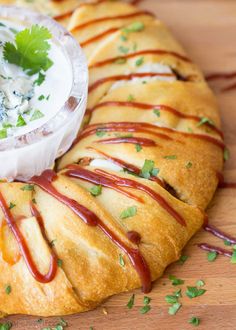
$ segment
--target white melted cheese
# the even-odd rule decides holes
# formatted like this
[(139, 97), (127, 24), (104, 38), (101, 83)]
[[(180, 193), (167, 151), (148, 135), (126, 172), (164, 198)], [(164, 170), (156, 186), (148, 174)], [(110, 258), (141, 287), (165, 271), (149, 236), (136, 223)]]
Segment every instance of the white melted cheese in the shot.
[[(15, 33), (20, 31), (26, 28), (26, 26), (0, 19), (0, 23), (0, 113), (0, 131), (5, 131), (8, 136), (18, 136), (29, 132), (43, 125), (55, 116), (65, 103), (69, 97), (72, 86), (73, 76), (69, 61), (58, 44), (52, 40), (49, 41), (51, 47), (49, 53), (49, 57), (53, 62), (52, 67), (44, 73), (46, 75), (45, 80), (40, 86), (33, 83), (38, 78), (38, 74), (29, 77), (21, 68), (13, 64), (6, 62), (3, 57), (3, 49), (5, 42), (9, 42), (14, 43), (15, 37)], [(1, 139), (5, 136), (0, 134)]]

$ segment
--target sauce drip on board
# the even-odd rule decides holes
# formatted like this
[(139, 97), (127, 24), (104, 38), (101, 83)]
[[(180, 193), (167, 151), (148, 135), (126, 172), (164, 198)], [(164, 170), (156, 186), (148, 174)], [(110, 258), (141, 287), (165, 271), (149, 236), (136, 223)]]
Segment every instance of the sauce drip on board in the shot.
[(186, 223), (184, 219), (162, 196), (147, 186), (134, 180), (129, 179), (120, 177), (116, 175), (108, 173), (102, 170), (98, 170), (98, 169), (94, 172), (88, 170), (77, 165), (69, 165), (68, 170), (64, 173), (70, 177), (77, 178), (97, 184), (107, 187), (112, 188), (116, 188), (116, 186), (126, 187), (136, 189), (144, 192), (154, 199), (158, 204), (174, 218), (177, 222), (183, 226), (186, 226)]
[(202, 249), (203, 250), (210, 252), (216, 252), (218, 254), (226, 256), (231, 258), (232, 256), (232, 251), (227, 250), (222, 248), (207, 244), (208, 243), (202, 243), (198, 244), (198, 247)]
[(151, 276), (149, 268), (145, 260), (138, 249), (132, 248), (128, 246), (105, 224), (102, 221), (97, 215), (76, 201), (64, 195), (57, 190), (53, 185), (53, 181), (57, 179), (57, 176), (55, 172), (51, 170), (47, 170), (40, 176), (34, 176), (29, 182), (38, 186), (46, 192), (68, 207), (78, 216), (83, 220), (85, 224), (95, 227), (99, 227), (106, 236), (115, 244), (122, 250), (126, 253), (131, 263), (139, 275), (141, 280), (144, 292), (147, 293), (151, 290)]
[[(230, 80), (234, 80), (236, 77), (236, 71), (231, 71), (233, 72), (222, 73), (224, 72), (218, 73), (214, 73), (210, 74), (205, 77), (207, 81), (211, 81), (226, 80), (226, 81)], [(230, 91), (236, 89), (236, 82), (233, 82), (233, 83), (226, 85), (227, 86), (220, 89), (221, 92), (225, 92)]]
[[(0, 191), (0, 209), (1, 207), (6, 222), (13, 234), (15, 238), (19, 248), (21, 254), (29, 270), (32, 275), (38, 282), (45, 283), (49, 283), (55, 278), (57, 270), (57, 259), (53, 251), (51, 254), (49, 272), (45, 275), (41, 274), (38, 269), (30, 253), (30, 251), (24, 238), (11, 212), (8, 207), (4, 198)], [(31, 206), (31, 210), (33, 211), (32, 215), (35, 216), (38, 222), (44, 238), (46, 237), (42, 219), (38, 212), (36, 211), (36, 207)]]

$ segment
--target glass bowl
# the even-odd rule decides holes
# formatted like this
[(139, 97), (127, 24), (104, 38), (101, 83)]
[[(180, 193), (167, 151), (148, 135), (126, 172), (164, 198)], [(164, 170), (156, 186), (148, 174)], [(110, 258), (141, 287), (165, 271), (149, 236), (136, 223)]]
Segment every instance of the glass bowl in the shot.
[[(52, 41), (55, 42), (64, 54), (71, 68), (72, 74), (71, 90), (67, 100), (54, 116), (40, 126), (20, 135), (11, 136), (4, 139), (0, 140), (0, 178), (10, 181), (15, 180), (27, 180), (33, 176), (41, 174), (45, 169), (52, 168), (56, 158), (60, 157), (69, 149), (77, 134), (82, 122), (87, 103), (88, 81), (88, 70), (86, 60), (80, 46), (70, 33), (52, 19), (43, 15), (20, 8), (11, 6), (0, 6), (0, 19), (10, 20), (20, 23), (25, 27), (29, 27), (35, 24), (47, 27), (53, 36)], [(56, 86), (51, 87), (56, 88)]]

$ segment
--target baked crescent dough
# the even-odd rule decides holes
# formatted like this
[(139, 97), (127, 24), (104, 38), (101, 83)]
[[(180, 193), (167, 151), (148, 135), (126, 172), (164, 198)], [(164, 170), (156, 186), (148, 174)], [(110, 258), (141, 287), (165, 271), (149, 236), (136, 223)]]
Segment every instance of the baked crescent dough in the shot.
[[(162, 23), (152, 15), (126, 3), (115, 1), (100, 1), (76, 8), (68, 27), (84, 48), (90, 69), (90, 82), (88, 108), (84, 127), (72, 147), (57, 163), (57, 174), (49, 169), (39, 177), (32, 178), (29, 183), (0, 183), (0, 217), (1, 221), (0, 242), (0, 287), (11, 286), (10, 296), (0, 289), (0, 310), (2, 314), (25, 314), (45, 316), (72, 314), (94, 308), (109, 296), (142, 286), (145, 293), (151, 289), (151, 282), (160, 277), (169, 264), (179, 259), (183, 247), (202, 225), (205, 217), (204, 210), (210, 202), (218, 184), (217, 173), (222, 170), (224, 146), (220, 129), (220, 120), (215, 99), (198, 68), (189, 60), (185, 52)], [(63, 12), (65, 0), (54, 5)]]

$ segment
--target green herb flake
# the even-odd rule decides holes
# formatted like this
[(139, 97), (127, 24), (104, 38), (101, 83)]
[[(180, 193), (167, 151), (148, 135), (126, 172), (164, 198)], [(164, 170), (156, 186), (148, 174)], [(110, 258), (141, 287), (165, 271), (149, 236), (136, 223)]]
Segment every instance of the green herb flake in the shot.
[(8, 322), (4, 323), (0, 323), (0, 330), (10, 330), (12, 327), (12, 323)]
[(15, 204), (11, 202), (10, 201), (9, 210), (13, 209), (16, 205), (17, 204)]
[(178, 312), (182, 305), (182, 304), (177, 302), (175, 303), (170, 307), (169, 308), (168, 312), (170, 315), (174, 315)]
[(25, 126), (27, 125), (24, 119), (21, 114), (18, 116), (16, 127), (20, 127)]
[(129, 95), (128, 96), (127, 101), (130, 102), (134, 101), (135, 99), (135, 97), (131, 94)]
[(178, 302), (178, 297), (177, 297), (174, 295), (166, 295), (165, 297), (165, 301), (170, 304), (174, 304), (174, 303)]
[(155, 164), (154, 161), (150, 160), (145, 160), (144, 164), (141, 170), (140, 176), (146, 179), (148, 179), (152, 176), (157, 176), (159, 173), (159, 169), (155, 168), (154, 169)]
[(192, 161), (191, 163), (190, 161), (186, 163), (185, 167), (188, 169), (192, 168)]
[(136, 66), (141, 66), (144, 62), (144, 57), (141, 57), (137, 59), (135, 63)]
[(224, 151), (223, 155), (224, 161), (225, 161), (229, 160), (230, 156), (230, 154), (229, 149), (225, 148), (224, 147)]
[(128, 47), (120, 46), (119, 45), (118, 49), (121, 53), (126, 54), (129, 52), (129, 48)]
[(100, 185), (96, 185), (92, 187), (91, 187), (89, 191), (90, 191), (91, 195), (96, 197), (97, 196), (101, 195), (102, 191), (102, 186)]
[(227, 240), (224, 240), (224, 245), (229, 246), (231, 246), (231, 242)]
[(58, 267), (60, 267), (61, 269), (63, 262), (61, 259), (58, 259), (57, 262)]
[(38, 98), (39, 101), (41, 101), (45, 99), (45, 96), (44, 95), (40, 95)]
[(56, 239), (53, 240), (49, 243), (50, 247), (54, 247), (55, 245)]
[(207, 253), (207, 260), (210, 262), (214, 262), (216, 259), (218, 255), (217, 252), (213, 251), (211, 251)]
[(20, 188), (22, 191), (34, 191), (34, 185), (28, 184)]
[(0, 132), (0, 139), (1, 139), (7, 138), (7, 130), (4, 128), (5, 129), (1, 129)]
[(178, 263), (182, 265), (186, 262), (189, 257), (190, 256), (182, 255), (178, 261)]
[(129, 218), (135, 216), (137, 213), (137, 207), (135, 206), (131, 206), (133, 207), (128, 207), (127, 209), (123, 210), (121, 214), (120, 213), (120, 218), (123, 219)]
[(144, 30), (145, 26), (142, 22), (137, 22), (139, 21), (132, 23), (126, 27), (122, 29), (122, 32), (126, 34), (128, 34), (134, 32), (140, 32)]
[(45, 80), (46, 76), (46, 75), (40, 72), (39, 71), (38, 78), (34, 81), (34, 85), (41, 86)]
[(177, 159), (177, 156), (175, 155), (168, 155), (163, 157), (164, 159), (173, 160)]
[(30, 120), (31, 121), (33, 121), (44, 117), (44, 114), (39, 110), (35, 110)]
[(0, 27), (6, 27), (6, 25), (4, 23), (0, 22)]
[(123, 57), (121, 57), (117, 59), (113, 62), (116, 64), (125, 64), (127, 61), (127, 59)]
[(197, 287), (193, 287), (187, 286), (187, 289), (186, 294), (190, 299), (198, 297), (204, 294), (207, 291), (204, 289), (198, 289)]
[(15, 39), (15, 43), (7, 42), (4, 45), (3, 53), (4, 59), (10, 63), (14, 64), (21, 67), (28, 75), (32, 75), (40, 72), (41, 70), (46, 71), (51, 67), (53, 63), (48, 57), (48, 52), (51, 47), (48, 41), (52, 36), (49, 30), (45, 27), (37, 25), (33, 25), (31, 28), (27, 28), (22, 31), (16, 33)]
[(169, 275), (169, 280), (171, 280), (173, 286), (181, 285), (184, 284), (184, 280), (180, 279), (173, 275)]
[(121, 41), (125, 42), (126, 41), (129, 39), (124, 35), (122, 34), (120, 37)]
[(96, 131), (96, 136), (101, 137), (103, 137), (106, 133), (104, 130), (98, 129)]
[(197, 317), (193, 317), (187, 322), (193, 325), (194, 326), (199, 326), (200, 322), (200, 319)]
[(151, 306), (150, 305), (146, 305), (140, 308), (140, 314), (144, 314), (148, 313), (151, 309)]
[(119, 262), (122, 267), (125, 267), (125, 262), (123, 257), (120, 253), (119, 258)]
[(129, 300), (127, 304), (127, 307), (128, 309), (132, 309), (134, 305), (135, 299), (135, 294), (133, 294)]
[(12, 290), (12, 289), (10, 285), (8, 285), (7, 287), (6, 285), (5, 292), (8, 296), (11, 292)]
[(198, 287), (201, 287), (205, 285), (205, 282), (202, 280), (198, 280), (196, 283), (197, 288)]
[(236, 247), (234, 244), (232, 256), (231, 259), (231, 261), (229, 261), (233, 264), (236, 264)]
[(149, 305), (151, 301), (151, 298), (147, 296), (144, 296), (143, 301), (144, 305)]
[(160, 117), (161, 114), (159, 109), (153, 109), (153, 113), (158, 117)]
[(213, 121), (210, 119), (206, 117), (202, 117), (199, 121), (197, 125), (197, 127), (199, 127), (205, 124), (208, 124), (212, 126), (215, 126)]
[(140, 144), (136, 144), (135, 147), (136, 151), (139, 152), (142, 150), (142, 146)]
[(7, 122), (3, 123), (2, 124), (3, 128), (8, 129), (8, 128), (12, 128), (13, 126), (13, 125)]

